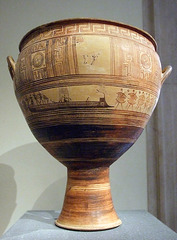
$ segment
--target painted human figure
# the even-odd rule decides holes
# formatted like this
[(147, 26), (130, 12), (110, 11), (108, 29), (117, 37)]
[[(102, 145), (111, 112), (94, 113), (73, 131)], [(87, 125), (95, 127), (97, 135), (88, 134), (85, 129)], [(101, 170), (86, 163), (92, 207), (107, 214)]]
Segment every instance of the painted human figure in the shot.
[(145, 103), (145, 96), (143, 91), (141, 95), (140, 94), (138, 100), (137, 109), (141, 111), (141, 109)]
[(127, 108), (128, 110), (130, 106), (131, 107), (133, 111), (133, 107), (136, 103), (137, 97), (138, 99), (136, 91), (134, 90), (131, 92), (127, 94), (129, 95)]
[(32, 95), (29, 95), (29, 105), (34, 105), (34, 100)]
[(115, 107), (117, 108), (119, 105), (120, 103), (122, 109), (123, 107), (123, 105), (126, 101), (127, 96), (126, 95), (123, 91), (123, 90), (122, 88), (120, 92), (117, 92), (117, 96), (116, 101), (117, 103)]

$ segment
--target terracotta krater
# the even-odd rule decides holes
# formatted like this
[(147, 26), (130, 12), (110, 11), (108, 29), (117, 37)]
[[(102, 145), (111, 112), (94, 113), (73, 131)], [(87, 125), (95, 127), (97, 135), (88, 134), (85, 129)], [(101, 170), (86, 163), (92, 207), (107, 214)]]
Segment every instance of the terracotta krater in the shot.
[(162, 72), (160, 61), (156, 49), (156, 42), (149, 34), (137, 28), (120, 23), (111, 21), (94, 19), (71, 19), (51, 23), (35, 28), (24, 36), (19, 47), (20, 53), (16, 64), (11, 56), (7, 58), (10, 72), (14, 82), (16, 96), (29, 126), (34, 135), (44, 148), (59, 161), (68, 168), (68, 178), (65, 197), (62, 211), (55, 225), (70, 229), (83, 230), (97, 230), (113, 228), (121, 224), (121, 220), (117, 216), (112, 203), (109, 178), (109, 166), (134, 144), (142, 132), (154, 109), (158, 100), (162, 83), (171, 71), (170, 65)]

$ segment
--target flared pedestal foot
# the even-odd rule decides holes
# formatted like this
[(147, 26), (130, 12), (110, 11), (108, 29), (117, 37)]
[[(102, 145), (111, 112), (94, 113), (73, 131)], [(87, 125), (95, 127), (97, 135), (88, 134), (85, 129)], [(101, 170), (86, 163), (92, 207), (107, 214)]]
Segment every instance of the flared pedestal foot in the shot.
[(56, 221), (55, 224), (60, 227), (68, 229), (86, 231), (91, 231), (108, 229), (117, 227), (121, 224), (121, 220), (118, 217), (114, 209), (110, 190), (109, 173), (109, 168), (108, 167), (104, 168), (100, 168), (84, 170), (80, 170), (68, 169), (68, 179), (65, 197), (63, 208), (60, 215)]
[(103, 224), (89, 225), (67, 225), (66, 223), (66, 225), (59, 222), (58, 221), (58, 220), (55, 221), (55, 225), (59, 227), (72, 230), (87, 231), (94, 231), (110, 229), (120, 226), (122, 223), (123, 222), (119, 219), (115, 222)]

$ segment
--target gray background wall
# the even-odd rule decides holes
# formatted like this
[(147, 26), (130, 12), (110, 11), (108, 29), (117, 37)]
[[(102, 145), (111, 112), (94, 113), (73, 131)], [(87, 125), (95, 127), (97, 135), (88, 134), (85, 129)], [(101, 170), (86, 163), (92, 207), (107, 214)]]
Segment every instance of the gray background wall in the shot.
[[(61, 209), (64, 195), (66, 180), (66, 169), (45, 151), (36, 140), (30, 131), (20, 110), (15, 97), (13, 89), (13, 83), (8, 72), (6, 60), (6, 55), (12, 55), (16, 61), (18, 54), (18, 45), (21, 39), (28, 31), (37, 26), (49, 22), (66, 18), (83, 17), (104, 18), (119, 21), (142, 28), (142, 0), (111, 0), (107, 1), (99, 0), (37, 0), (0, 0), (0, 103), (0, 204), (0, 235), (14, 223), (25, 211), (33, 209)], [(134, 146), (118, 161), (111, 166), (111, 183), (113, 200), (116, 209), (147, 209), (146, 154), (146, 143), (145, 132)]]

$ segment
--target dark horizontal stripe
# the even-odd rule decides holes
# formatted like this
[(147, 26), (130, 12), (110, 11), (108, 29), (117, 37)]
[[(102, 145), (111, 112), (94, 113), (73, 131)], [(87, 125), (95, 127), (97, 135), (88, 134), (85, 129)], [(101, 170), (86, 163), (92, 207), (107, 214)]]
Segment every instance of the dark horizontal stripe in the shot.
[[(48, 127), (44, 128), (34, 129), (33, 132), (35, 136), (48, 152), (61, 162), (66, 166), (76, 168), (79, 166), (83, 168), (92, 168), (94, 164), (94, 166), (100, 166), (104, 165), (108, 166), (117, 159), (132, 146), (133, 142), (134, 141), (130, 141), (130, 138), (136, 140), (144, 129), (130, 126), (123, 126), (101, 125), (103, 126), (95, 125), (59, 125), (57, 126)], [(72, 142), (68, 141), (62, 141), (62, 139), (76, 139), (81, 140)], [(118, 141), (111, 141), (111, 139), (116, 139), (120, 138), (120, 142)], [(94, 141), (90, 141), (88, 140), (94, 137)], [(121, 138), (125, 138), (123, 143), (121, 142)], [(103, 159), (100, 161), (96, 159)], [(101, 139), (99, 142), (99, 137)]]
[[(58, 158), (67, 158), (67, 159), (71, 158), (75, 158), (80, 159), (78, 158), (87, 159), (108, 158), (117, 158), (124, 152), (133, 144), (131, 143), (121, 143), (97, 142), (93, 143), (87, 142), (83, 142), (81, 143), (63, 144), (56, 145), (53, 149), (53, 150)], [(44, 146), (47, 148), (47, 145)], [(49, 148), (50, 150), (50, 146), (49, 144)]]
[(118, 159), (117, 158), (115, 159), (111, 159), (107, 160), (105, 157), (104, 159), (101, 160), (103, 161), (91, 160), (87, 159), (83, 159), (76, 161), (61, 161), (63, 160), (59, 161), (65, 166), (68, 168), (76, 170), (83, 169), (91, 169), (99, 167), (108, 167), (114, 162)]
[(64, 139), (85, 138), (99, 138), (103, 137), (112, 139), (119, 138), (126, 138), (137, 139), (143, 130), (143, 129), (139, 127), (129, 126), (123, 126), (119, 125), (115, 126), (111, 125), (100, 125), (102, 126), (96, 125), (71, 125), (67, 124), (65, 125), (61, 125), (48, 127), (40, 128), (33, 129), (33, 133), (38, 140), (43, 143), (43, 142), (47, 142), (60, 140)]
[[(117, 159), (132, 146), (132, 143), (121, 143), (97, 142), (93, 143), (87, 142), (80, 142), (82, 143), (63, 144), (59, 144), (51, 147), (50, 145), (43, 145), (51, 154), (65, 165), (67, 166), (74, 167), (80, 166), (84, 167), (88, 167), (90, 168), (97, 165), (100, 166), (104, 163), (105, 164), (109, 166), (109, 165)], [(100, 158), (102, 158), (102, 161), (98, 161), (98, 165), (95, 160)], [(109, 159), (110, 160), (108, 162), (107, 159)], [(72, 160), (75, 159), (75, 161)]]

